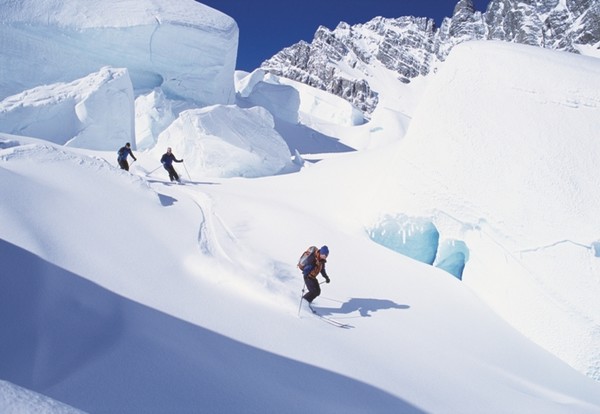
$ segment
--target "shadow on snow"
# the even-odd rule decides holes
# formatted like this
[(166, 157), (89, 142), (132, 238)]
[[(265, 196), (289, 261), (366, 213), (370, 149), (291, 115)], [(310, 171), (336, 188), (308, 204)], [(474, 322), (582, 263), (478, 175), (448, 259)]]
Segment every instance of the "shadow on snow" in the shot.
[(372, 313), (383, 310), (396, 309), (409, 309), (410, 305), (400, 305), (390, 300), (366, 298), (352, 298), (345, 302), (339, 307), (335, 308), (331, 307), (312, 306), (318, 311), (324, 315), (345, 314), (350, 314), (358, 311), (361, 317), (371, 317)]
[[(0, 346), (0, 378), (84, 410), (97, 413), (196, 412), (306, 412), (308, 403), (313, 412), (389, 412), (418, 413), (423, 412), (405, 401), (369, 385), (335, 373), (261, 350), (168, 315), (115, 294), (6, 241), (0, 239), (0, 258), (3, 268), (0, 284), (0, 325), (3, 331)], [(403, 307), (389, 302), (370, 299), (353, 299), (342, 306), (342, 313), (360, 309), (367, 312)]]

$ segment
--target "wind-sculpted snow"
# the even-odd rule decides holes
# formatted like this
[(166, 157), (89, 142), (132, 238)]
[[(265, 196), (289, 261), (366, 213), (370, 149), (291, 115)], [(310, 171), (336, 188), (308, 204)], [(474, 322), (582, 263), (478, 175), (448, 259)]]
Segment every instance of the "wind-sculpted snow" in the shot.
[(192, 0), (162, 2), (154, 0), (113, 0), (94, 2), (85, 0), (51, 1), (24, 0), (19, 1), (1, 0), (0, 5), (0, 99), (43, 84), (72, 81), (97, 71), (104, 66), (123, 67), (128, 69), (136, 91), (162, 87), (170, 96), (190, 99), (203, 104), (231, 103), (234, 97), (233, 82), (238, 40), (238, 26), (230, 17)]

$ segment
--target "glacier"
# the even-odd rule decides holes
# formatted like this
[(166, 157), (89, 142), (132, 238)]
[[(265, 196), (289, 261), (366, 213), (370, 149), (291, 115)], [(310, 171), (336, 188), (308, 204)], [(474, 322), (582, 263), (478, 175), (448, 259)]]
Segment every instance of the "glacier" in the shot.
[[(405, 214), (427, 213), (443, 239), (461, 240), (468, 248), (469, 261), (465, 264), (462, 280), (510, 323), (581, 371), (600, 379), (598, 360), (600, 308), (592, 298), (600, 294), (598, 279), (600, 263), (593, 252), (600, 230), (597, 212), (600, 207), (600, 178), (594, 173), (600, 151), (597, 133), (600, 128), (600, 68), (598, 59), (533, 47), (493, 41), (465, 42), (455, 47), (444, 64), (432, 79), (412, 120), (406, 138), (400, 142), (386, 186), (397, 189), (395, 195), (383, 197), (388, 214), (399, 211)], [(537, 299), (522, 298), (506, 287), (515, 283), (523, 287), (538, 282), (540, 286)], [(553, 322), (553, 330), (539, 329), (539, 314)], [(457, 97), (466, 94), (471, 96), (468, 103), (457, 105)], [(421, 176), (418, 180), (405, 179), (416, 175)], [(493, 79), (486, 76), (495, 72)]]
[[(83, 409), (139, 412), (177, 407), (192, 411), (201, 404), (212, 410), (306, 411), (288, 402), (310, 396), (316, 409), (424, 411), (590, 413), (600, 408), (598, 386), (600, 237), (597, 165), (600, 96), (598, 59), (497, 41), (465, 42), (454, 47), (435, 71), (405, 83), (379, 63), (366, 67), (378, 92), (378, 103), (368, 120), (356, 107), (337, 96), (260, 69), (251, 73), (234, 72), (236, 23), (216, 11), (188, 1), (4, 2), (0, 10), (1, 74), (0, 116), (9, 133), (0, 133), (0, 255), (8, 270), (0, 279), (0, 319), (4, 328), (0, 349), (0, 383), (0, 411), (14, 403), (13, 392), (28, 401), (37, 397), (11, 383)], [(328, 267), (332, 280), (316, 304), (322, 313), (350, 320), (355, 329), (338, 332), (297, 310), (302, 281), (295, 267), (298, 254), (311, 244), (324, 242), (332, 247)], [(158, 160), (168, 145), (182, 159), (183, 185), (170, 183)], [(115, 151), (125, 140), (133, 142), (137, 159), (128, 172), (117, 168)], [(154, 42), (147, 32), (161, 30), (177, 48)], [(317, 394), (308, 385), (312, 380), (323, 387)], [(36, 61), (38, 53), (49, 62), (47, 68)], [(138, 48), (152, 43), (152, 53)]]
[(232, 104), (235, 95), (233, 82), (238, 42), (238, 26), (231, 17), (193, 0), (184, 0), (166, 5), (157, 0), (108, 0), (100, 3), (80, 0), (74, 1), (47, 1), (25, 0), (21, 1), (1, 0), (0, 6), (0, 99), (46, 83), (69, 82), (81, 78), (106, 66), (127, 67), (135, 91), (150, 91), (159, 85), (169, 97), (191, 100), (199, 104)]
[(0, 102), (0, 131), (8, 133), (40, 138), (56, 143), (76, 147), (100, 150), (109, 150), (122, 145), (129, 140), (134, 142), (134, 97), (132, 85), (127, 69), (117, 69), (105, 67), (96, 72), (71, 82), (39, 86), (8, 97)]

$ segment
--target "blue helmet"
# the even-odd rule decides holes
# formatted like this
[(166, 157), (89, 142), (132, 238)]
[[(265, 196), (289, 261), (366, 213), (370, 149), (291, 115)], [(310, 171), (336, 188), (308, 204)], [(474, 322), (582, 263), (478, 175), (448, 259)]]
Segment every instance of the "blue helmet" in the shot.
[(328, 256), (329, 254), (329, 250), (327, 246), (325, 245), (319, 249), (319, 254), (321, 255)]

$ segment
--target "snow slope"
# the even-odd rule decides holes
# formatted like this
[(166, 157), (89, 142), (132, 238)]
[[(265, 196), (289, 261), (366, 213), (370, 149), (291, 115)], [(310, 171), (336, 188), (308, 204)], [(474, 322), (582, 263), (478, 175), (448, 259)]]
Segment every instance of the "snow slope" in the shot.
[[(263, 97), (276, 110), (273, 118), (263, 109), (221, 105), (218, 97), (200, 108), (194, 100), (174, 100), (160, 88), (134, 89), (136, 126), (143, 125), (144, 152), (137, 151), (129, 173), (116, 167), (116, 149), (74, 148), (35, 138), (0, 133), (0, 262), (0, 379), (9, 386), (1, 388), (0, 410), (7, 411), (18, 399), (31, 400), (28, 390), (87, 412), (306, 412), (308, 404), (315, 412), (599, 413), (600, 405), (598, 378), (598, 228), (593, 216), (598, 209), (593, 160), (600, 154), (592, 133), (598, 130), (598, 59), (497, 43), (471, 43), (458, 46), (435, 77), (430, 78), (413, 114), (390, 103), (366, 125), (347, 124), (328, 106), (323, 114), (317, 106), (297, 105), (297, 118), (289, 110), (290, 93), (305, 102), (327, 99), (288, 82), (283, 93)], [(303, 282), (294, 263), (310, 244), (330, 246), (328, 272), (332, 279), (314, 305), (320, 313), (352, 325), (350, 329), (336, 328), (299, 309)], [(168, 144), (187, 162), (175, 165), (186, 183), (172, 184), (157, 160)], [(303, 142), (304, 166), (281, 164), (284, 141), (290, 149)], [(433, 266), (400, 254), (382, 245), (416, 256), (433, 250)], [(45, 412), (68, 412), (69, 408), (44, 402), (38, 405)], [(203, 139), (211, 140), (212, 156), (200, 150)], [(260, 170), (261, 178), (242, 178), (244, 172)], [(174, 1), (163, 3), (172, 12), (180, 10)], [(263, 146), (260, 130), (273, 145)], [(262, 164), (248, 154), (266, 157)]]
[[(365, 234), (340, 225), (331, 215), (341, 188), (334, 193), (322, 185), (315, 205), (302, 202), (303, 193), (295, 190), (342, 171), (326, 161), (300, 174), (253, 180), (203, 181), (174, 186), (164, 180), (164, 173), (146, 178), (122, 172), (101, 159), (34, 141), (2, 150), (2, 189), (11, 201), (2, 205), (2, 262), (10, 264), (2, 280), (2, 371), (4, 379), (89, 412), (163, 412), (174, 406), (178, 412), (194, 412), (200, 406), (210, 411), (305, 411), (305, 406), (289, 403), (310, 398), (315, 410), (430, 412), (451, 411), (474, 412), (540, 411), (547, 412), (596, 412), (599, 406), (597, 385), (516, 332), (453, 276), (377, 246)], [(307, 244), (324, 241), (332, 247), (329, 270), (332, 280), (316, 303), (317, 309), (353, 325), (351, 330), (335, 328), (307, 314), (297, 317), (301, 282), (294, 267), (296, 256)]]
[[(417, 203), (421, 212), (429, 211), (441, 234), (440, 238), (462, 240), (468, 247), (470, 258), (465, 267), (463, 281), (513, 325), (535, 341), (591, 377), (600, 379), (600, 301), (600, 261), (592, 246), (600, 239), (600, 222), (597, 218), (600, 207), (600, 179), (595, 172), (600, 153), (600, 63), (598, 59), (502, 43), (476, 42), (458, 47), (430, 84), (412, 121), (406, 139), (398, 150), (397, 169), (388, 177), (420, 176), (416, 182), (400, 178), (395, 208), (405, 212)], [(462, 93), (469, 96), (468, 102), (457, 99)], [(530, 291), (532, 295), (519, 295), (520, 291)]]
[(17, 414), (30, 412), (34, 412), (42, 414), (48, 413), (63, 414), (77, 414), (83, 412), (73, 408), (44, 396), (21, 388), (5, 381), (0, 381), (0, 408), (4, 414)]

